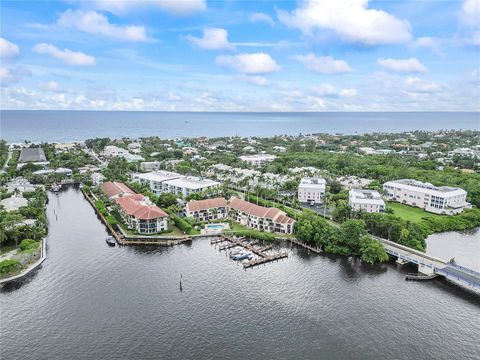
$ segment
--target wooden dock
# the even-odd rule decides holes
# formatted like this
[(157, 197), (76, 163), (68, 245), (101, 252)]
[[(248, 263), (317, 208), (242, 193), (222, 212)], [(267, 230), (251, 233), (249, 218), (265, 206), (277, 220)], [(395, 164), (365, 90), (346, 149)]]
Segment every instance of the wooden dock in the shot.
[(324, 251), (320, 248), (322, 247), (314, 247), (309, 245), (294, 238), (287, 238), (286, 240), (290, 241), (290, 242), (302, 247), (308, 250), (317, 254), (319, 254), (323, 252)]
[(243, 268), (248, 268), (274, 261), (288, 257), (288, 253), (286, 252), (281, 252), (274, 254), (270, 255), (266, 255), (263, 257), (243, 263)]
[(269, 244), (262, 246), (256, 246), (259, 242), (259, 240), (255, 240), (250, 242), (246, 241), (245, 242), (245, 238), (239, 238), (232, 236), (234, 237), (226, 237), (219, 239), (212, 239), (210, 244), (217, 244), (221, 243), (226, 242), (226, 244), (222, 244), (218, 247), (220, 251), (225, 250), (238, 246), (242, 247), (252, 252), (259, 257), (255, 259), (250, 261), (243, 262), (243, 267), (248, 268), (256, 266), (288, 257), (288, 253), (284, 251), (272, 254), (268, 254), (265, 252), (272, 249), (274, 245)]

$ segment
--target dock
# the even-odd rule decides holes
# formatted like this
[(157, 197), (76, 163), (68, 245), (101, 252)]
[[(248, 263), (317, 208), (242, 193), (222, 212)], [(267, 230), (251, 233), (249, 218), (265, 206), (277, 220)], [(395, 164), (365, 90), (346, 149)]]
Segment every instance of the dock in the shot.
[(286, 252), (281, 252), (271, 255), (266, 255), (257, 259), (246, 262), (243, 265), (244, 268), (248, 268), (256, 266), (263, 264), (281, 259), (288, 257), (288, 253)]
[(314, 253), (319, 254), (323, 252), (324, 251), (320, 248), (322, 247), (315, 247), (307, 244), (294, 238), (280, 238), (278, 239), (286, 240), (290, 241), (292, 243), (302, 247)]
[(213, 239), (209, 242), (213, 245), (222, 244), (218, 247), (220, 251), (226, 250), (238, 246), (250, 251), (259, 257), (249, 261), (243, 261), (243, 266), (245, 269), (281, 259), (288, 257), (288, 253), (285, 251), (272, 254), (266, 252), (273, 248), (273, 244), (269, 244), (262, 246), (258, 246), (260, 240), (255, 240), (250, 242), (243, 238), (238, 238), (234, 236), (230, 236), (217, 239)]

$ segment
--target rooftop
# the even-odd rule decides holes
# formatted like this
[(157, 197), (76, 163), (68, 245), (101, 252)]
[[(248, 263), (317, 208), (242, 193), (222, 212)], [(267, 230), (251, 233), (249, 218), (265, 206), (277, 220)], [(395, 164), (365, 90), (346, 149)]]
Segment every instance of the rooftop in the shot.
[(108, 197), (110, 197), (128, 194), (132, 195), (136, 193), (124, 184), (120, 182), (106, 182), (101, 185), (100, 188), (106, 193)]
[(142, 179), (150, 181), (154, 181), (161, 182), (168, 180), (176, 179), (184, 176), (182, 175), (177, 173), (165, 171), (154, 171), (156, 172), (142, 173), (135, 173), (134, 172), (133, 177)]
[(216, 208), (221, 207), (225, 207), (227, 206), (227, 202), (225, 198), (213, 198), (215, 199), (210, 199), (194, 201), (189, 201), (186, 206), (188, 211), (197, 211)]
[(46, 161), (46, 157), (43, 148), (39, 147), (35, 148), (22, 148), (18, 162), (42, 162)]
[(201, 189), (207, 187), (219, 185), (221, 184), (219, 182), (204, 178), (194, 177), (181, 177), (174, 179), (165, 181), (165, 184), (172, 186), (184, 188), (195, 189)]

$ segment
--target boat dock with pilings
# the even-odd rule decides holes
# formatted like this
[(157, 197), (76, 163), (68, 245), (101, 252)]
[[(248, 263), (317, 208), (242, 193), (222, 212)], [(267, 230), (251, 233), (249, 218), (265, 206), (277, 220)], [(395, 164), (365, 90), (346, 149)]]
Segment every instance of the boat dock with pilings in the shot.
[(257, 246), (260, 240), (249, 241), (242, 237), (241, 238), (233, 236), (228, 236), (210, 240), (212, 245), (220, 244), (218, 248), (220, 252), (221, 251), (236, 247), (242, 247), (247, 250), (255, 254), (257, 257), (253, 259), (247, 261), (243, 261), (243, 266), (245, 269), (281, 259), (289, 257), (287, 251), (280, 251), (280, 252), (271, 254), (266, 252), (272, 249), (273, 245), (269, 244), (262, 246)]

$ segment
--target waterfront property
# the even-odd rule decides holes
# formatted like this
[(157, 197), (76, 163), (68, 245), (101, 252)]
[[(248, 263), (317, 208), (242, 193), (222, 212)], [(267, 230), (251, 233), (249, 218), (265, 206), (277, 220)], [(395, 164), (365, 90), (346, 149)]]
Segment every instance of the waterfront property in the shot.
[(450, 215), (462, 212), (464, 208), (470, 208), (471, 206), (466, 200), (467, 192), (461, 188), (444, 186), (437, 187), (429, 183), (425, 183), (411, 179), (402, 179), (393, 181), (386, 182), (383, 186), (385, 192), (388, 200), (398, 202), (423, 209), (426, 211), (438, 214), (445, 214)]
[(274, 161), (277, 157), (275, 155), (265, 154), (256, 154), (254, 155), (250, 155), (240, 156), (240, 160), (248, 163), (256, 167), (261, 167), (265, 165), (266, 163)]
[(188, 217), (193, 217), (197, 222), (217, 220), (226, 218), (228, 214), (227, 203), (226, 198), (213, 198), (215, 199), (194, 200), (187, 202), (185, 209), (185, 215)]
[(109, 199), (115, 199), (122, 196), (129, 195), (133, 195), (136, 193), (124, 184), (120, 182), (106, 182), (100, 185), (100, 189), (106, 194)]
[(382, 199), (380, 194), (374, 190), (353, 189), (349, 191), (349, 198), (348, 203), (353, 211), (360, 211), (360, 210), (372, 213), (373, 212), (383, 212), (385, 208), (385, 203)]
[(262, 231), (282, 233), (289, 234), (293, 233), (295, 221), (286, 215), (286, 213), (276, 208), (269, 208), (257, 205), (241, 199), (234, 197), (230, 199), (229, 207), (230, 217), (235, 221), (245, 226)]
[(317, 204), (321, 204), (324, 202), (326, 182), (324, 178), (318, 177), (304, 177), (301, 181), (298, 187), (298, 201), (301, 203)]
[(140, 234), (152, 234), (168, 230), (168, 214), (156, 206), (151, 203), (149, 199), (140, 194), (133, 194), (135, 195), (127, 194), (129, 195), (122, 196), (115, 199), (116, 204), (119, 205), (121, 215), (128, 228), (136, 231)]

